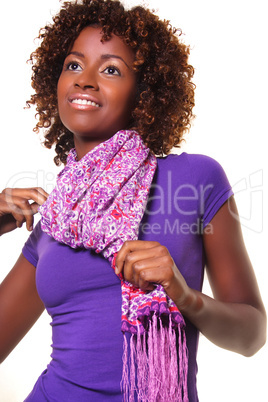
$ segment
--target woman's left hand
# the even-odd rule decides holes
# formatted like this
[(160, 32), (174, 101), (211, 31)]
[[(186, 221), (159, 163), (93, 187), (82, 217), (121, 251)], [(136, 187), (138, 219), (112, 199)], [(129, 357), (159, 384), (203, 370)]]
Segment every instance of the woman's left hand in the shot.
[(185, 304), (189, 303), (191, 298), (191, 289), (189, 288), (166, 247), (157, 242), (149, 241), (133, 240), (135, 241), (126, 241), (118, 253), (116, 260), (116, 274), (122, 273), (125, 280), (144, 291), (150, 291), (154, 289), (156, 284), (161, 284), (167, 294), (176, 304), (180, 308), (185, 307)]

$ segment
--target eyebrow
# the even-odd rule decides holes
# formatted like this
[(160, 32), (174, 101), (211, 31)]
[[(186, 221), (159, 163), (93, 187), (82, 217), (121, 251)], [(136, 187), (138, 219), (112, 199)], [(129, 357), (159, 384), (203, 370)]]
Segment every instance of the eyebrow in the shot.
[(130, 68), (129, 66), (123, 58), (117, 55), (111, 54), (105, 54), (101, 56), (101, 59), (107, 59), (114, 58), (119, 59), (129, 68)]
[[(122, 57), (117, 55), (111, 54), (103, 54), (102, 56), (101, 54), (101, 59), (105, 59), (104, 60), (112, 58), (120, 59), (127, 67), (128, 68), (130, 69), (129, 65), (126, 62)], [(75, 55), (81, 58), (85, 58), (85, 55), (83, 53), (75, 51), (71, 51), (68, 55)]]

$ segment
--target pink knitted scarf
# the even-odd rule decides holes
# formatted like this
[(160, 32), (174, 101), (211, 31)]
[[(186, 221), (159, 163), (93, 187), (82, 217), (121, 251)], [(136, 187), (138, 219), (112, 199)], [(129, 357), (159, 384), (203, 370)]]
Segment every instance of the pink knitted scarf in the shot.
[[(115, 258), (125, 240), (137, 240), (139, 225), (143, 216), (157, 163), (155, 158), (135, 131), (118, 131), (106, 142), (100, 144), (78, 161), (75, 150), (71, 150), (68, 156), (66, 165), (58, 176), (56, 186), (46, 201), (39, 209), (42, 216), (41, 221), (42, 230), (58, 241), (74, 248), (94, 249), (96, 253), (102, 253), (115, 269)], [(187, 384), (187, 352), (184, 328), (186, 323), (176, 306), (159, 285), (152, 292), (144, 292), (127, 282), (120, 275), (122, 290), (122, 331), (124, 335), (124, 346), (122, 388), (125, 400), (132, 401), (136, 398), (141, 401), (188, 401)], [(124, 332), (131, 332), (129, 346)]]

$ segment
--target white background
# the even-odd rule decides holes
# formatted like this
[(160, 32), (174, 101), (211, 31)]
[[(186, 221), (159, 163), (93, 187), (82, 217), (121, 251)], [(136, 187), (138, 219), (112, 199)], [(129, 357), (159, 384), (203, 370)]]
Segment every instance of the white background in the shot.
[[(202, 153), (217, 159), (223, 166), (237, 194), (236, 198), (240, 213), (244, 237), (256, 274), (264, 301), (268, 307), (267, 242), (267, 192), (267, 94), (268, 86), (267, 73), (268, 69), (267, 46), (267, 19), (266, 0), (228, 0), (222, 1), (204, 0), (150, 0), (145, 3), (151, 8), (156, 8), (159, 15), (184, 31), (183, 41), (192, 47), (191, 61), (196, 71), (194, 81), (197, 85), (195, 114), (196, 118), (182, 150), (193, 153)], [(0, 42), (1, 61), (0, 65), (1, 89), (0, 105), (1, 115), (1, 126), (0, 189), (10, 186), (41, 186), (50, 192), (58, 169), (53, 166), (53, 152), (43, 148), (37, 135), (31, 131), (34, 124), (34, 112), (22, 109), (31, 92), (30, 83), (30, 67), (26, 65), (26, 60), (35, 48), (34, 40), (40, 29), (60, 7), (58, 0), (14, 0), (1, 4)], [(247, 402), (268, 400), (267, 385), (267, 370), (268, 354), (266, 346), (252, 358), (246, 358), (218, 348), (201, 336), (198, 359), (199, 366), (198, 383), (200, 402)], [(40, 320), (0, 367), (0, 402), (20, 402), (27, 396), (38, 376), (48, 363), (51, 344), (49, 318), (45, 312)], [(23, 228), (1, 238), (0, 279), (4, 278), (14, 263), (28, 234)], [(206, 279), (204, 291), (210, 294)], [(125, 3), (136, 5), (137, 1), (133, 0)]]

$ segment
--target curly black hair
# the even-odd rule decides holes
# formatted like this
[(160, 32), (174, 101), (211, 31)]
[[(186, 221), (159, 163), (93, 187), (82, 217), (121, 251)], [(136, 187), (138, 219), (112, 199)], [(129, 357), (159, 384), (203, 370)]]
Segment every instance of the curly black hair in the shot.
[(134, 50), (135, 58), (133, 68), (138, 77), (138, 95), (132, 113), (130, 128), (137, 130), (149, 148), (157, 155), (168, 154), (173, 146), (177, 146), (181, 143), (183, 135), (189, 128), (193, 114), (195, 85), (191, 82), (194, 72), (193, 67), (188, 63), (189, 47), (178, 40), (181, 32), (171, 26), (169, 21), (163, 21), (151, 11), (139, 5), (127, 11), (118, 0), (77, 0), (63, 3), (61, 10), (53, 19), (53, 23), (42, 28), (39, 33), (40, 45), (31, 55), (30, 60), (32, 64), (32, 86), (35, 92), (27, 102), (27, 106), (36, 105), (38, 121), (34, 129), (37, 133), (41, 127), (46, 129), (44, 145), (49, 148), (55, 145), (56, 156), (54, 160), (56, 164), (66, 163), (67, 154), (74, 145), (73, 135), (62, 123), (59, 116), (57, 105), (57, 83), (66, 57), (75, 40), (84, 28), (91, 25), (99, 25), (102, 29), (102, 41), (109, 40), (112, 34), (119, 36), (129, 46)]

